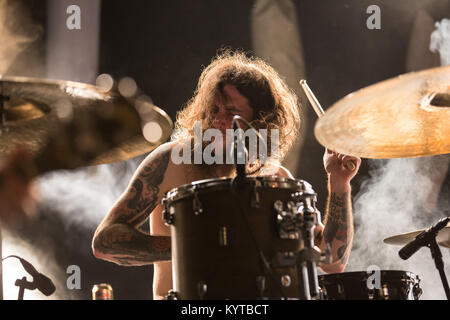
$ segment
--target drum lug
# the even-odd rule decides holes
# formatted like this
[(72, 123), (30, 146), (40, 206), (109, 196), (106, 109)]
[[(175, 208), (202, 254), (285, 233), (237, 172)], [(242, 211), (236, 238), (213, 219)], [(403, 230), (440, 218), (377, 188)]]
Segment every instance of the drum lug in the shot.
[(256, 281), (256, 286), (259, 293), (260, 299), (264, 299), (264, 293), (266, 286), (266, 280), (265, 276), (257, 276)]
[(223, 226), (224, 227), (220, 227), (219, 232), (219, 245), (222, 246), (227, 246), (228, 244), (228, 238), (227, 227)]
[(380, 289), (379, 288), (380, 294), (380, 296), (383, 297), (384, 300), (388, 300), (390, 299), (389, 294), (389, 290), (387, 285), (385, 284), (384, 283)]
[(424, 291), (420, 288), (419, 283), (416, 283), (413, 288), (413, 295), (415, 300), (419, 300), (419, 299), (423, 292)]
[(207, 292), (207, 283), (204, 281), (199, 281), (197, 284), (198, 295), (201, 301), (202, 300), (203, 300), (205, 295)]
[(198, 194), (196, 193), (194, 193), (193, 204), (193, 208), (194, 214), (198, 216), (199, 215), (203, 213), (202, 203), (201, 202), (198, 197)]
[(256, 180), (253, 186), (252, 196), (251, 201), (251, 207), (254, 208), (259, 208), (260, 206), (260, 200), (259, 193), (257, 189), (257, 188), (261, 186), (261, 182), (257, 180)]
[(163, 219), (166, 225), (173, 225), (174, 223), (175, 218), (174, 214), (174, 210), (175, 210), (173, 206), (169, 206), (168, 209), (165, 205), (163, 213)]
[(172, 290), (170, 290), (167, 295), (167, 300), (179, 300), (179, 296), (177, 292)]

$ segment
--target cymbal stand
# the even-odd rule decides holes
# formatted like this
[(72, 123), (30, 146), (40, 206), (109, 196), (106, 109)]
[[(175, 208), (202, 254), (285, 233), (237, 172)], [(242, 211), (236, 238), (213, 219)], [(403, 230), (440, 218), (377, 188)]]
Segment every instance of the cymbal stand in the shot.
[[(6, 128), (6, 121), (4, 111), (4, 102), (9, 100), (9, 97), (3, 96), (3, 88), (0, 84), (1, 93), (0, 94), (0, 136)], [(0, 225), (0, 300), (3, 300), (3, 270), (2, 265), (3, 267), (2, 256), (2, 245), (3, 239), (2, 235), (1, 224)]]
[(430, 241), (427, 246), (428, 247), (430, 248), (432, 257), (439, 272), (444, 289), (444, 290), (446, 294), (447, 300), (450, 300), (450, 290), (448, 282), (445, 274), (444, 267), (441, 250), (440, 249), (435, 236), (430, 240)]

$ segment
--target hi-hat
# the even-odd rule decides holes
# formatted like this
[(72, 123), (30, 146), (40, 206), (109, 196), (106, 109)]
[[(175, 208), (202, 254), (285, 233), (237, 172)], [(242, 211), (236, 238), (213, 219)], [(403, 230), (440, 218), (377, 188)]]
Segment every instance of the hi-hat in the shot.
[[(397, 235), (384, 239), (384, 243), (394, 245), (405, 245), (407, 244), (416, 238), (416, 236), (426, 230), (424, 229)], [(438, 244), (444, 247), (450, 248), (450, 225), (448, 225), (441, 230), (440, 230), (436, 238)]]
[(164, 111), (150, 104), (140, 108), (151, 115), (151, 120), (159, 126), (158, 136), (150, 142), (145, 139), (142, 133), (142, 120), (132, 101), (125, 99), (113, 91), (106, 91), (99, 87), (87, 84), (66, 81), (0, 76), (0, 107), (0, 157), (7, 155), (16, 149), (18, 145), (23, 146), (35, 157), (45, 170), (64, 168), (73, 168), (86, 165), (107, 163), (129, 159), (150, 151), (167, 140), (172, 131), (172, 122)]
[(366, 158), (396, 158), (426, 156), (450, 153), (450, 66), (446, 66), (402, 75), (367, 87), (348, 95), (330, 107), (315, 125), (315, 135), (319, 143), (331, 150), (344, 154)]

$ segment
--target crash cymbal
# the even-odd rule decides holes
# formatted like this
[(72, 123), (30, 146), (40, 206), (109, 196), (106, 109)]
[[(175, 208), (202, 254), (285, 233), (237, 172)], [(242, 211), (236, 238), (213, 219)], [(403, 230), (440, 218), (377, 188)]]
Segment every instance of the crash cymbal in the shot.
[(331, 106), (317, 122), (315, 126), (315, 135), (319, 143), (331, 150), (344, 154), (366, 158), (396, 158), (426, 156), (450, 153), (450, 66), (446, 66), (402, 75), (367, 87), (348, 95)]
[(141, 106), (140, 111), (140, 115), (143, 119), (145, 123), (143, 127), (143, 134), (141, 133), (129, 139), (108, 151), (100, 155), (94, 160), (91, 163), (92, 165), (103, 164), (125, 160), (136, 157), (145, 153), (152, 151), (162, 143), (166, 142), (169, 138), (173, 129), (173, 123), (172, 121), (165, 111), (149, 102), (144, 102)]
[[(397, 235), (384, 239), (384, 243), (394, 245), (405, 245), (411, 241), (415, 239), (415, 237), (424, 231), (426, 230), (424, 228), (423, 230), (419, 230), (407, 233)], [(438, 243), (439, 244), (444, 247), (450, 248), (450, 224), (448, 224), (444, 229), (440, 230), (436, 238), (436, 239)]]
[[(81, 166), (107, 163), (129, 159), (152, 150), (167, 140), (172, 131), (172, 122), (165, 112), (149, 103), (141, 105), (139, 114), (134, 106), (135, 102), (124, 98), (113, 91), (106, 91), (99, 87), (87, 84), (65, 81), (16, 77), (0, 77), (0, 96), (3, 100), (2, 122), (0, 126), (0, 157), (9, 154), (20, 145), (25, 147), (33, 157), (39, 158), (38, 163), (47, 170), (63, 168), (73, 168)], [(151, 141), (146, 140), (142, 133), (142, 119), (140, 113), (147, 115), (147, 122), (152, 121), (156, 128)]]

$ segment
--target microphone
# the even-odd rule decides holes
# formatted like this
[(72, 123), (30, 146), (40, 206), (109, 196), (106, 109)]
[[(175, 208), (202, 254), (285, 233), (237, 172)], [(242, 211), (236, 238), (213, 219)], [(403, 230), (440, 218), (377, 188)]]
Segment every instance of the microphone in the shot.
[(445, 217), (440, 220), (433, 226), (417, 235), (416, 238), (404, 246), (403, 248), (399, 250), (399, 255), (402, 259), (406, 260), (419, 250), (422, 246), (427, 246), (432, 238), (436, 237), (437, 233), (447, 225), (450, 220), (450, 217)]
[[(238, 124), (238, 120), (242, 119), (241, 118), (240, 116), (234, 116), (233, 119), (234, 141), (234, 153), (233, 158), (235, 162), (236, 172), (236, 178), (240, 179), (246, 176), (246, 170), (245, 172), (246, 167), (248, 152), (245, 146), (245, 142), (243, 137), (242, 136), (242, 131), (243, 131)], [(242, 151), (244, 154), (238, 151), (238, 142), (242, 143)], [(237, 160), (242, 159), (243, 155), (244, 159), (243, 163), (238, 163), (239, 161)]]
[(54, 284), (53, 283), (49, 278), (42, 274), (37, 271), (29, 262), (22, 258), (18, 257), (22, 264), (24, 269), (33, 277), (33, 283), (39, 291), (41, 291), (44, 295), (49, 296), (54, 293), (56, 289)]

